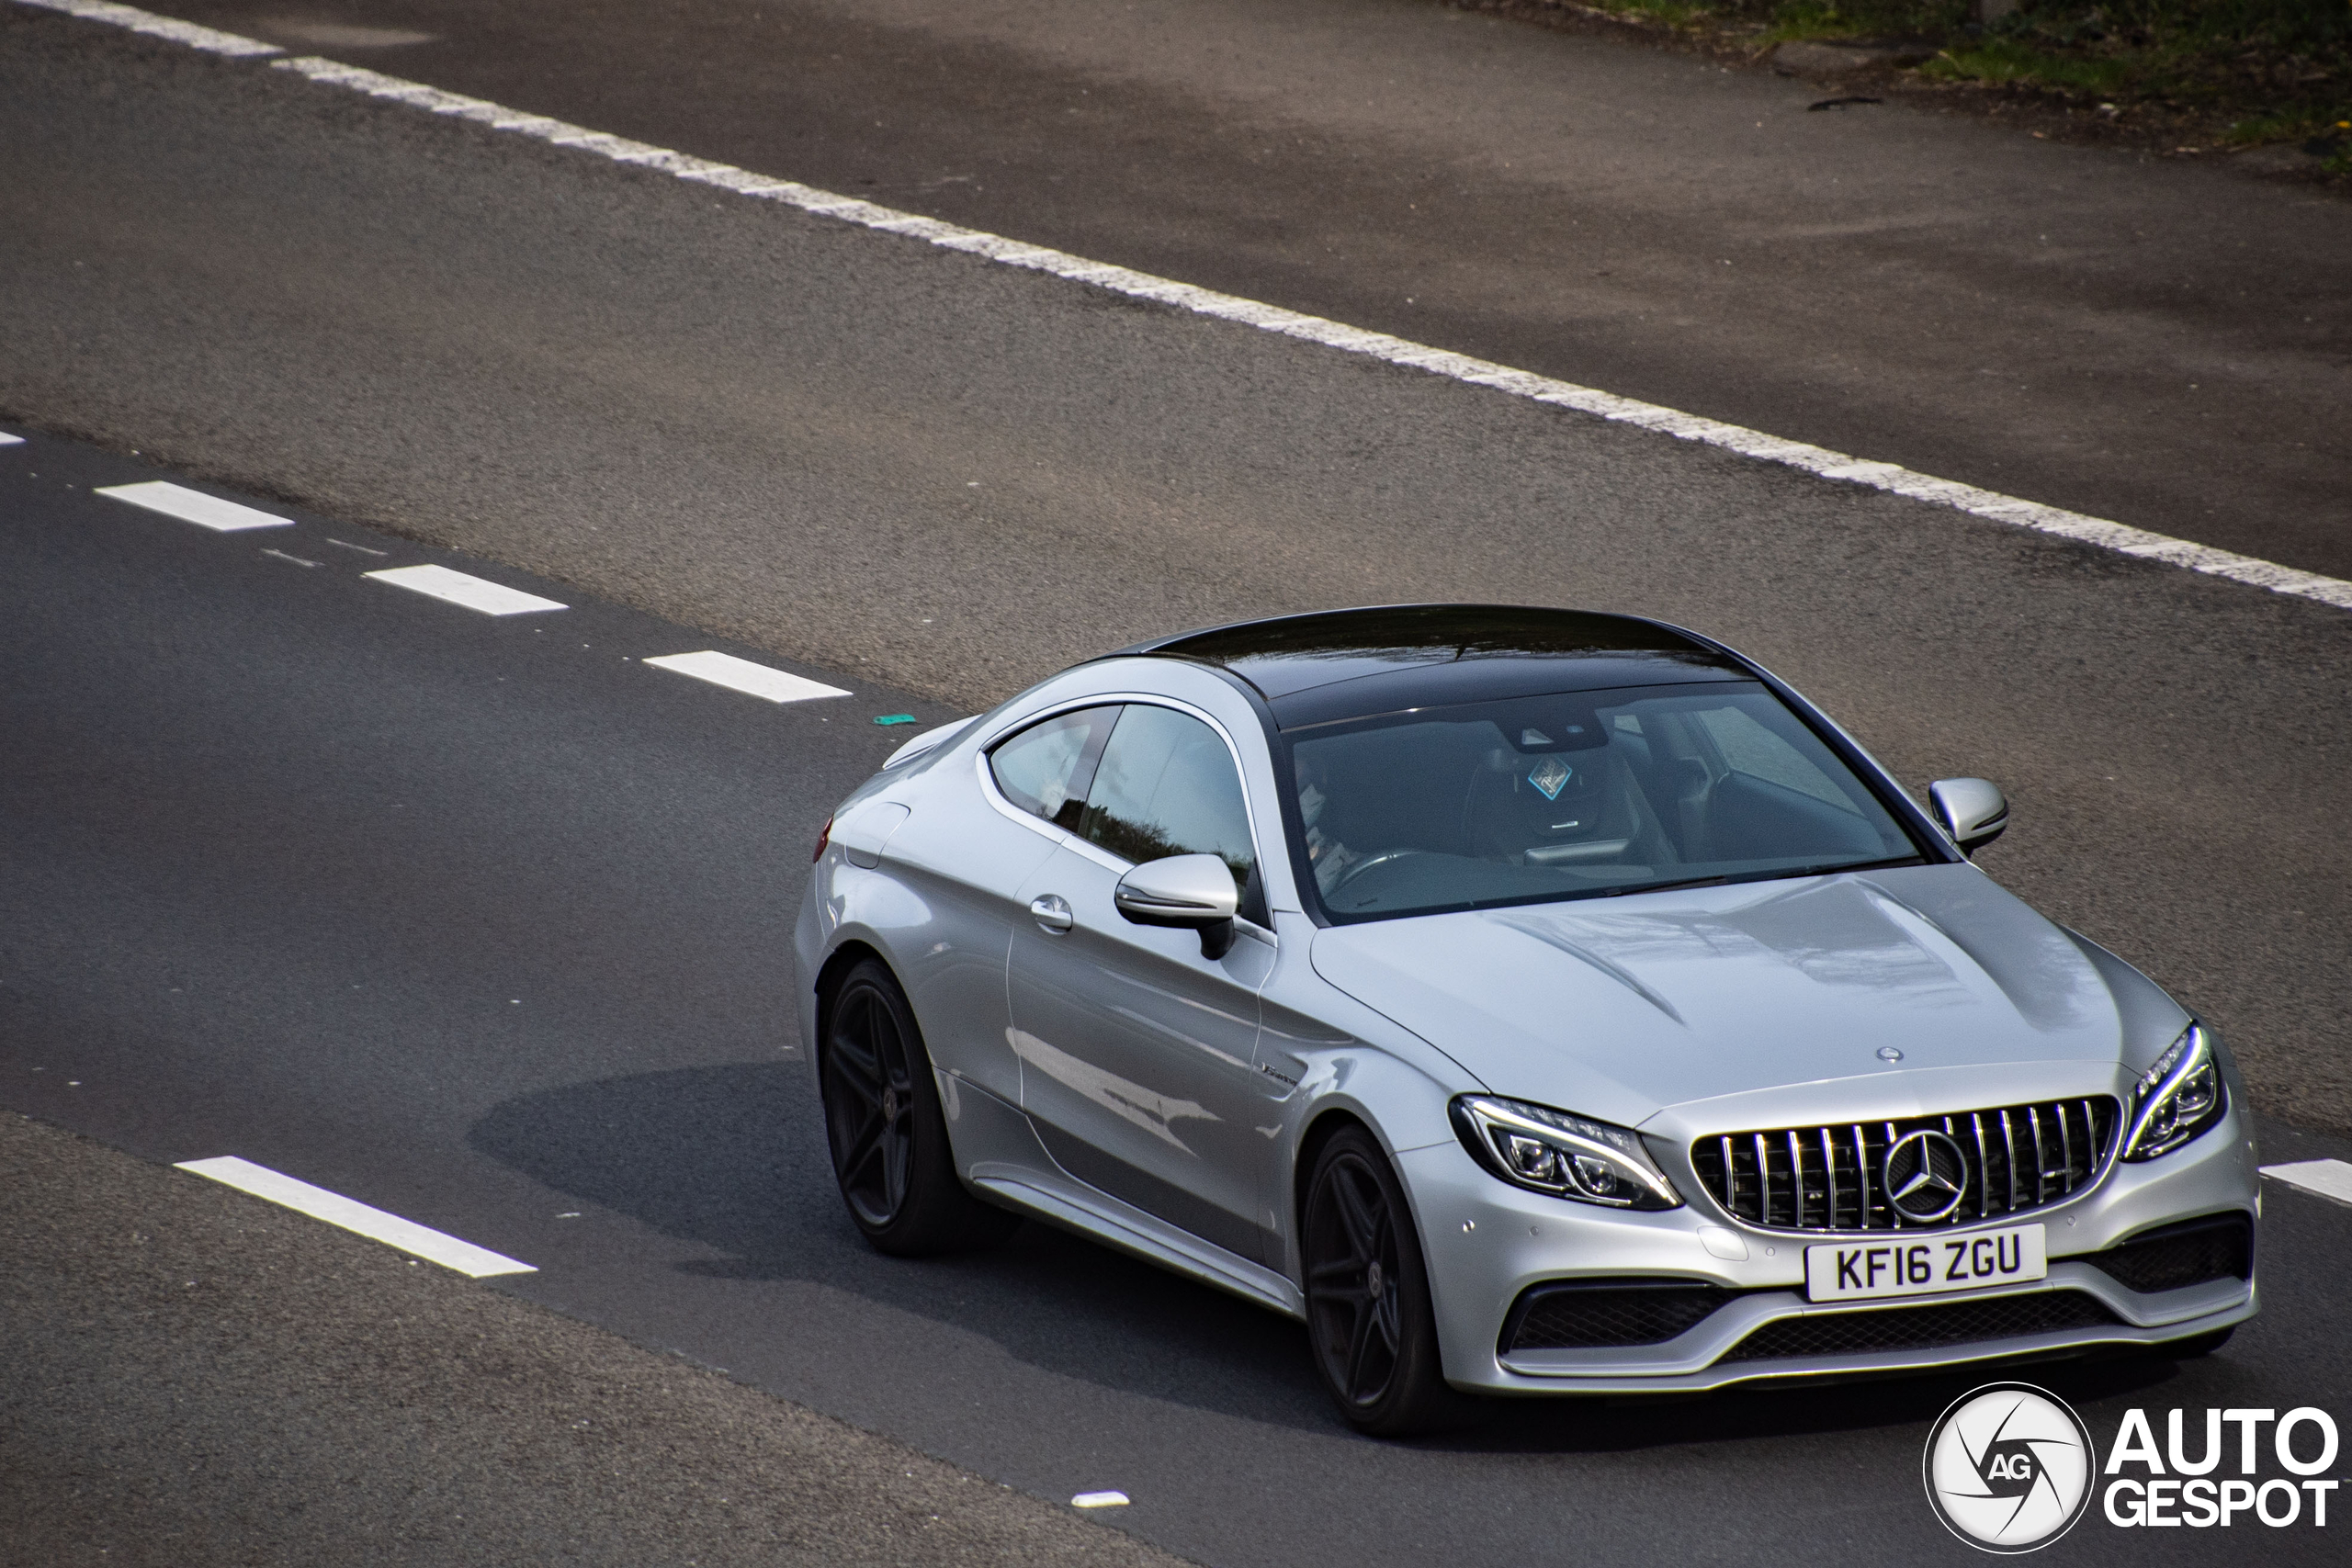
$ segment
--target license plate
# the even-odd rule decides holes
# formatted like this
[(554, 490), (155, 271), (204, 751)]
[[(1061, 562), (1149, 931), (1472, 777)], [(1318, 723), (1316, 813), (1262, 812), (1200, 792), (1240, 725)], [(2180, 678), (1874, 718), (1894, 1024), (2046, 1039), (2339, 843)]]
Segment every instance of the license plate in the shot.
[(1805, 1253), (1807, 1297), (1815, 1303), (1917, 1295), (1977, 1289), (2043, 1280), (2047, 1272), (2044, 1225), (2030, 1225), (1923, 1239), (1899, 1234), (1885, 1238), (1807, 1247)]

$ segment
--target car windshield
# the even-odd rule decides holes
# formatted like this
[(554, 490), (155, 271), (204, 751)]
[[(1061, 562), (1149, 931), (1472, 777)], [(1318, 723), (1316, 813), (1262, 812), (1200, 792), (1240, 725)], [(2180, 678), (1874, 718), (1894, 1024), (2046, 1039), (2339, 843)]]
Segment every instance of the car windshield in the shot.
[(1317, 727), (1289, 737), (1305, 851), (1328, 915), (1340, 922), (1462, 908), (1607, 896), (1690, 883), (1805, 874), (1921, 858), (1918, 847), (1855, 773), (1770, 691), (1755, 682), (1732, 682), (1560, 694), (1417, 711)]

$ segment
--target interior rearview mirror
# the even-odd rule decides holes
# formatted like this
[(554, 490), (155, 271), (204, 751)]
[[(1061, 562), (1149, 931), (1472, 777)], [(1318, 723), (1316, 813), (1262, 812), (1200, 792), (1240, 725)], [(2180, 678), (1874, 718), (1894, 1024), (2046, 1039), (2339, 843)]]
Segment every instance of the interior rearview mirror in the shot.
[(1928, 792), (1933, 813), (1964, 854), (1970, 854), (1998, 838), (2008, 825), (2008, 804), (2000, 787), (1982, 778), (1954, 778), (1931, 783)]
[(1238, 893), (1231, 870), (1220, 857), (1204, 853), (1170, 856), (1135, 866), (1114, 887), (1114, 903), (1123, 918), (1135, 924), (1193, 930), (1200, 933), (1204, 957), (1220, 959), (1232, 946)]

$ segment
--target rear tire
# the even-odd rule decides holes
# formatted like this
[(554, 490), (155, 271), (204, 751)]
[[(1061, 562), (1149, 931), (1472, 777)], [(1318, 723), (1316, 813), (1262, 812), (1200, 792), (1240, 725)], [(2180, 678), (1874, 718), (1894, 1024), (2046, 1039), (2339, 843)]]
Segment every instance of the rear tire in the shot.
[(1367, 1435), (1399, 1437), (1427, 1431), (1457, 1416), (1464, 1402), (1445, 1384), (1424, 1261), (1409, 1207), (1385, 1153), (1368, 1131), (1351, 1126), (1331, 1136), (1317, 1156), (1308, 1184), (1302, 1235), (1309, 1333), (1317, 1373), (1345, 1419)]
[(829, 1145), (840, 1191), (854, 1224), (876, 1250), (897, 1257), (921, 1257), (987, 1247), (1001, 1241), (1019, 1224), (1017, 1217), (979, 1201), (964, 1188), (958, 1177), (928, 1053), (904, 994), (884, 964), (868, 958), (846, 972), (824, 998), (820, 1048), (820, 1078)]

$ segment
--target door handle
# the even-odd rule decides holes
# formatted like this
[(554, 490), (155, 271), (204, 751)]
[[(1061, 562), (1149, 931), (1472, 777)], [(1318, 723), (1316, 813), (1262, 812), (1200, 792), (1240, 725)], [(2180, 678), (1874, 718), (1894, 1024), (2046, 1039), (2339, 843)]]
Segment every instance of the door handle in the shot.
[(1067, 901), (1058, 896), (1047, 895), (1033, 900), (1029, 906), (1029, 911), (1040, 928), (1049, 934), (1060, 935), (1069, 932), (1074, 925), (1074, 916)]

